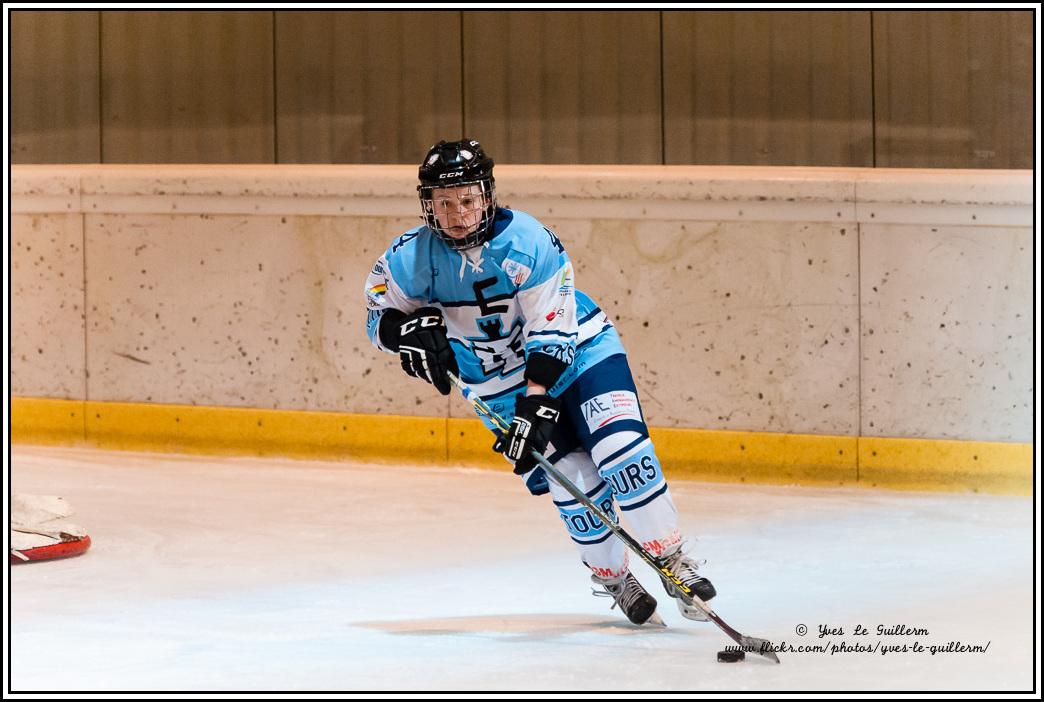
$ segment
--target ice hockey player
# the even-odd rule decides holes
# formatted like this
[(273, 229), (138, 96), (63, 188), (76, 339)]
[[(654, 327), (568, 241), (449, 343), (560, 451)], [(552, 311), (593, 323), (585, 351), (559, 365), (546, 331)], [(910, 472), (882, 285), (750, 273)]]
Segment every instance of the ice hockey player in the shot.
[[(594, 582), (603, 587), (632, 623), (643, 624), (653, 618), (657, 602), (629, 572), (626, 547), (610, 530), (545, 474), (529, 454), (536, 449), (616, 521), (616, 508), (625, 513), (633, 534), (651, 554), (660, 558), (704, 601), (716, 595), (711, 582), (697, 573), (697, 562), (683, 553), (675, 507), (650, 438), (622, 343), (609, 317), (587, 296), (575, 288), (572, 264), (557, 236), (529, 214), (497, 206), (492, 160), (477, 141), (467, 139), (433, 145), (419, 167), (419, 195), (424, 224), (401, 234), (375, 263), (366, 282), (369, 338), (378, 349), (399, 355), (404, 372), (431, 384), (445, 396), (451, 391), (447, 371), (457, 374), (512, 425), (493, 447), (508, 458), (533, 495), (549, 493)], [(703, 613), (676, 600), (685, 617), (705, 621)]]

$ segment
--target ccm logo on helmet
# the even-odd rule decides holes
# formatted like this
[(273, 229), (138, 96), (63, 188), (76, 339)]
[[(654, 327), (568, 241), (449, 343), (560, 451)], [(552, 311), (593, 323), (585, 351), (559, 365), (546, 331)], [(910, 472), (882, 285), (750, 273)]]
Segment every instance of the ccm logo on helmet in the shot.
[(450, 172), (439, 175), (439, 179), (454, 177), (463, 175), (465, 171), (457, 171), (455, 172)]
[(440, 327), (442, 321), (440, 317), (436, 316), (425, 316), (418, 319), (411, 320), (400, 326), (400, 335), (406, 335), (412, 333), (418, 325), (423, 328)]

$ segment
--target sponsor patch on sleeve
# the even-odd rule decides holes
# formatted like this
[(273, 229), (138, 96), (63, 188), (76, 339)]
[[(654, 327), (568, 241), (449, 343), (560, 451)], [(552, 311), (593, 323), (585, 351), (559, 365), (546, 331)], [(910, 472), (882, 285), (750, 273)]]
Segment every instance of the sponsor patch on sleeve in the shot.
[(382, 283), (366, 289), (367, 300), (367, 306), (371, 309), (376, 309), (380, 307), (382, 303), (382, 298), (387, 291), (387, 285)]
[(565, 296), (573, 294), (574, 290), (573, 281), (573, 273), (571, 264), (567, 263), (563, 268), (559, 281), (559, 286), (558, 291), (559, 295)]

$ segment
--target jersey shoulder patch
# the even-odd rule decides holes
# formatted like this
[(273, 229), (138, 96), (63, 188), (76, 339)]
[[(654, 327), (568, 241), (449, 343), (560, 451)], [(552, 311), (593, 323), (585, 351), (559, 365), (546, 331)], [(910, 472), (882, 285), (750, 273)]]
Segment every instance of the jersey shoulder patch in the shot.
[(505, 244), (510, 249), (504, 257), (503, 271), (519, 286), (524, 288), (547, 281), (550, 277), (555, 276), (568, 259), (563, 246), (555, 233), (535, 218), (523, 212), (515, 211), (511, 226), (504, 231), (510, 235)]

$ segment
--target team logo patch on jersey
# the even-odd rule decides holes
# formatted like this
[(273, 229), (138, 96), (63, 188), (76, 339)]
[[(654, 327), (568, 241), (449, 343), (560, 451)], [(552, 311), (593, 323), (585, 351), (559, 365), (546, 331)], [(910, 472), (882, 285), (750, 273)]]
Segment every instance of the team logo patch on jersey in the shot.
[(483, 337), (465, 337), (464, 340), (470, 342), (470, 351), (480, 363), (483, 376), (488, 377), (498, 373), (502, 377), (509, 375), (525, 363), (525, 347), (522, 320), (516, 319), (513, 323), (511, 329), (505, 332), (499, 314), (490, 317), (477, 319), (476, 323)]
[(517, 286), (525, 282), (531, 273), (531, 269), (523, 264), (511, 259), (506, 259), (502, 269), (507, 276), (512, 279), (513, 284)]
[(611, 391), (594, 397), (582, 404), (581, 409), (589, 430), (592, 433), (605, 426), (614, 422), (624, 420), (631, 420), (642, 421), (641, 413), (636, 395), (630, 391)]

